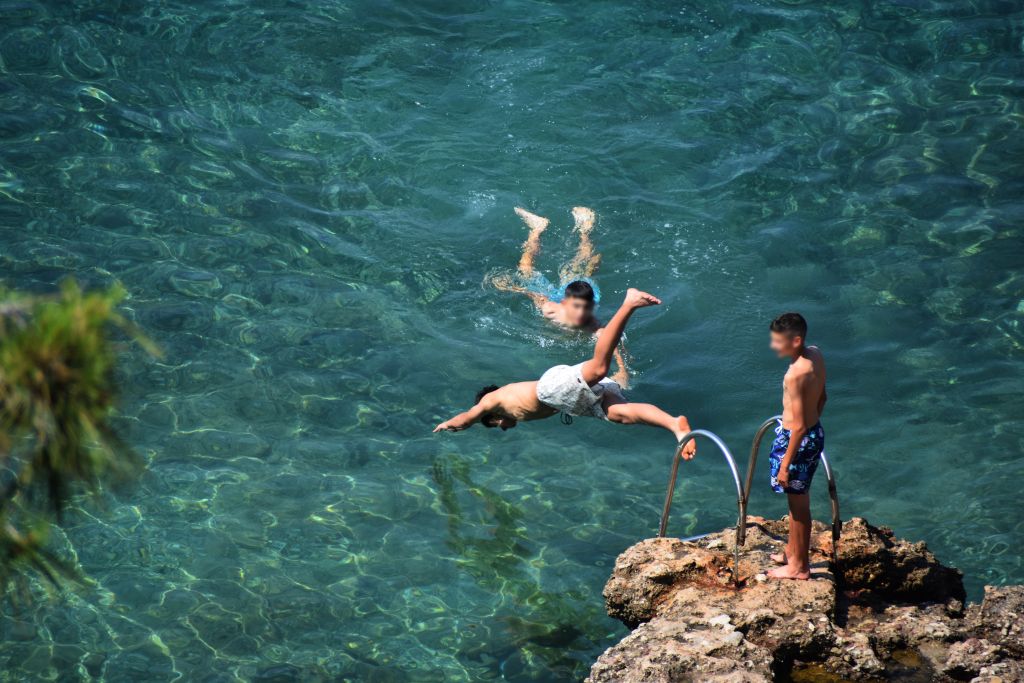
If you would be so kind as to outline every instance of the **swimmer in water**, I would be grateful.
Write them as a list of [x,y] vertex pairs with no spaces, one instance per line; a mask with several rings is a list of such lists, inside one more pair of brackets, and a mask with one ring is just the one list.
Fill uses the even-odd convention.
[[[471,409],[437,425],[433,432],[465,430],[478,422],[488,428],[499,428],[503,431],[513,428],[520,422],[549,418],[560,412],[572,416],[589,416],[621,424],[644,424],[663,428],[671,432],[678,442],[691,428],[686,416],[672,416],[654,405],[628,402],[624,396],[620,385],[607,376],[614,352],[630,317],[637,309],[661,304],[655,296],[631,288],[620,307],[596,342],[593,357],[574,366],[560,365],[550,368],[538,380],[485,387],[477,393],[476,403]],[[695,454],[696,444],[692,439],[683,450],[683,457],[690,460]]]
[[[556,287],[542,274],[535,270],[534,262],[540,250],[540,237],[551,221],[517,206],[514,211],[525,223],[529,231],[515,275],[501,274],[491,278],[492,285],[501,290],[524,294],[530,299],[545,318],[564,327],[581,330],[598,335],[602,332],[602,324],[593,313],[600,298],[600,292],[592,278],[601,260],[601,255],[595,252],[590,236],[595,223],[595,214],[589,207],[573,207],[574,229],[579,235],[579,244],[573,259],[559,268],[560,286]],[[615,349],[614,356],[617,367],[613,380],[623,388],[628,388],[629,377],[621,346]]]

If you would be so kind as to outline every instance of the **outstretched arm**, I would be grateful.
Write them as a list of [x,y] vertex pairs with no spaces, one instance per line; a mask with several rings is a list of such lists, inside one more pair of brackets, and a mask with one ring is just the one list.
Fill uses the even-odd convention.
[[463,412],[448,420],[439,424],[434,428],[433,433],[444,431],[461,431],[467,429],[479,421],[484,414],[496,407],[497,403],[493,396],[493,392],[482,398],[480,402],[467,411]]
[[436,433],[443,431],[461,431],[467,429],[478,421],[483,412],[478,405],[465,412],[461,413],[450,419],[437,425],[432,432]]
[[593,357],[582,365],[582,378],[592,386],[607,376],[614,353],[619,344],[627,323],[633,312],[639,308],[661,304],[660,300],[650,294],[631,288],[627,292],[624,302],[610,320],[597,340]]

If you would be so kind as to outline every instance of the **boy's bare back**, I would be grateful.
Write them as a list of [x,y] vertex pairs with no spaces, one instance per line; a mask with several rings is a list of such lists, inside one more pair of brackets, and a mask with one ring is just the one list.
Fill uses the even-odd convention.
[[557,412],[540,402],[537,396],[537,380],[507,384],[484,397],[485,406],[488,411],[500,414],[518,421],[527,421],[537,419],[543,419],[549,417]]

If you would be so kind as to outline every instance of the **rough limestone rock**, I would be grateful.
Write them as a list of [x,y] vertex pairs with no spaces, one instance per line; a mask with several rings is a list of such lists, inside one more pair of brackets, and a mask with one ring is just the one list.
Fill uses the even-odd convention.
[[971,683],[1020,683],[1024,682],[1024,663],[1018,660],[1016,661],[1011,660],[983,667],[975,678],[971,679]]
[[748,641],[724,619],[710,619],[715,623],[703,623],[698,619],[677,620],[657,619],[639,626],[617,646],[620,652],[628,653],[628,657],[604,656],[594,666],[588,679],[594,683],[607,683],[631,680],[659,683],[668,683],[672,681],[712,681],[739,683],[771,681],[771,652]]
[[731,582],[730,560],[721,553],[669,538],[653,538],[642,541],[629,549],[617,558],[612,576],[604,590],[608,614],[632,628],[651,619],[663,610],[663,602],[679,590],[691,584],[711,582],[726,590]]
[[942,667],[942,673],[956,680],[970,680],[976,677],[984,667],[999,663],[1004,657],[1004,653],[1000,647],[984,639],[970,638],[962,642],[955,643],[951,646],[945,663]]
[[1024,658],[1024,586],[1005,586],[1001,587],[985,586],[983,603],[969,610],[968,619],[975,631],[990,641],[1001,646],[1018,658]]
[[769,581],[764,572],[773,565],[769,554],[783,550],[787,521],[750,518],[738,568],[733,566],[734,528],[690,542],[667,538],[646,539],[620,554],[604,592],[608,613],[635,631],[604,653],[593,666],[588,682],[752,681],[788,680],[803,668],[806,680],[876,681],[889,679],[951,681],[1024,682],[1024,587],[986,588],[984,603],[963,609],[965,596],[960,571],[942,565],[924,545],[895,538],[892,532],[856,518],[844,524],[838,551],[838,564],[833,566],[830,528],[816,522],[811,543],[812,579],[808,581]]
[[927,602],[947,602],[952,599],[964,601],[966,597],[962,581],[962,574],[958,569],[942,566],[923,543],[913,543],[895,538],[891,529],[874,527],[861,518],[854,518],[844,524],[839,551],[839,562],[842,569],[845,590],[867,590],[878,598],[888,601]]

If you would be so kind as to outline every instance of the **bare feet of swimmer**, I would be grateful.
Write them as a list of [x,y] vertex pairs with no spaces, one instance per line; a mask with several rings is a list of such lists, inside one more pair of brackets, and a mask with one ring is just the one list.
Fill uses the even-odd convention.
[[534,214],[519,207],[515,207],[514,211],[524,222],[531,231],[542,232],[549,226],[549,219]]
[[595,213],[587,207],[578,206],[572,208],[572,213],[575,223],[575,229],[582,234],[587,234],[591,232],[595,223]]
[[777,567],[768,571],[767,574],[770,578],[782,579],[805,580],[809,580],[811,575],[809,569],[802,569],[788,564],[783,566]]

